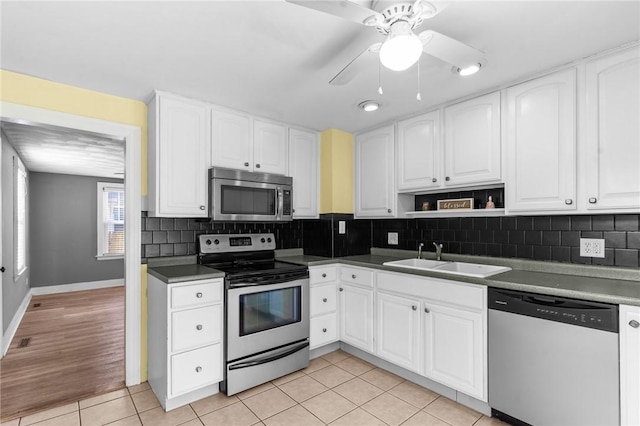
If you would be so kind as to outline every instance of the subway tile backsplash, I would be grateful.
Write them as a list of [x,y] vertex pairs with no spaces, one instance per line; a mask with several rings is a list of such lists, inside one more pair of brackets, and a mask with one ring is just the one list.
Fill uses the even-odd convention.
[[[142,252],[143,262],[150,257],[188,255],[196,255],[196,237],[203,233],[249,233],[274,232],[278,249],[303,248],[305,254],[332,257],[338,257],[368,253],[371,247],[384,247],[416,250],[419,243],[424,242],[426,251],[434,251],[433,242],[443,243],[443,252],[460,254],[529,259],[560,262],[629,267],[640,267],[640,214],[582,216],[521,216],[474,218],[386,219],[354,219],[350,214],[323,214],[318,220],[297,220],[279,223],[211,222],[206,219],[162,218],[150,218],[143,211],[142,224]],[[605,258],[584,258],[579,256],[579,242],[581,238],[605,238]],[[387,245],[387,232],[398,232],[399,245]],[[338,234],[338,221],[345,221],[347,234]]]

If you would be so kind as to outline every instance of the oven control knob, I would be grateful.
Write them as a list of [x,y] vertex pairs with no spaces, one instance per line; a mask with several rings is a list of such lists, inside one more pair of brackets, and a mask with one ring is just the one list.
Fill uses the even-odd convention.
[[205,242],[206,245],[211,245],[211,243],[212,243],[210,239],[207,239]]
[[269,243],[273,242],[272,241],[272,240],[269,236],[267,239],[268,244]]
[[266,240],[265,240],[264,236],[262,239],[261,237],[261,243],[263,243],[264,244]]
[[215,239],[214,242],[215,245],[219,245],[220,241],[217,239]]

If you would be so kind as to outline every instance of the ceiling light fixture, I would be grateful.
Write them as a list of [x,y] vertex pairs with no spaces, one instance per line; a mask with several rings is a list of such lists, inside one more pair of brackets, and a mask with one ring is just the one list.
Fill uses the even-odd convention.
[[379,104],[375,101],[367,100],[368,101],[364,101],[359,104],[358,103],[358,107],[362,109],[366,112],[371,112],[375,111],[379,108]]
[[476,73],[481,69],[482,65],[481,63],[477,63],[472,65],[464,67],[454,67],[454,71],[460,75],[461,76],[468,76],[472,75]]
[[423,49],[423,45],[419,38],[414,34],[408,21],[399,20],[391,25],[389,33],[386,40],[381,46],[379,55],[381,63],[386,67],[394,71],[402,71],[408,69],[418,61],[421,55]]

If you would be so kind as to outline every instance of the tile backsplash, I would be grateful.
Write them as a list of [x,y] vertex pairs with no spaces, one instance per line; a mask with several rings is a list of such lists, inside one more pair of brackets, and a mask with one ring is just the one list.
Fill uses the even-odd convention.
[[[203,233],[248,233],[271,232],[275,235],[278,249],[303,248],[305,254],[332,257],[338,257],[368,253],[371,247],[394,248],[416,250],[419,243],[424,242],[426,251],[434,251],[433,242],[443,243],[443,253],[451,253],[599,265],[630,267],[640,267],[640,214],[577,216],[522,216],[471,218],[388,219],[354,219],[352,214],[325,214],[315,220],[297,220],[279,223],[211,222],[207,219],[161,218],[150,218],[143,211],[142,224],[142,250],[143,262],[150,257],[188,255],[196,254],[196,237]],[[580,238],[601,238],[605,240],[605,258],[584,258],[579,256],[579,242]],[[398,232],[398,245],[387,245],[387,232]],[[339,221],[345,221],[346,233],[341,235],[339,231]]]

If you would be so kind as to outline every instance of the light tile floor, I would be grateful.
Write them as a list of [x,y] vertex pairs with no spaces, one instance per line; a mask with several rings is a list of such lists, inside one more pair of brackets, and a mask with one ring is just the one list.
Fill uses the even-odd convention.
[[228,425],[241,426],[264,425],[269,426],[292,425],[347,425],[498,426],[506,425],[496,419],[488,418],[477,412],[339,350],[311,361],[308,368],[229,397],[221,393],[168,412],[164,411],[147,383],[112,392],[10,421],[1,425],[22,426],[78,426],[109,425],[118,426],[141,425],[165,426]]

